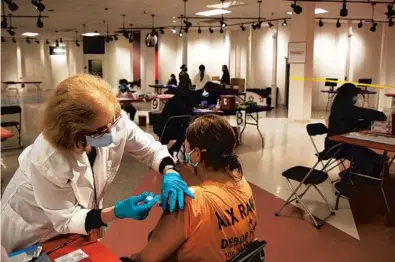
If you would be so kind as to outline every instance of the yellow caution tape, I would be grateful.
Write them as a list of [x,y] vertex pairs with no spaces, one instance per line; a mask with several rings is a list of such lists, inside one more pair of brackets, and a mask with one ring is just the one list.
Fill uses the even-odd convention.
[[357,86],[369,87],[376,88],[395,88],[395,87],[385,85],[369,84],[360,83],[356,82],[336,80],[331,80],[323,78],[312,78],[298,77],[292,76],[291,75],[290,80],[297,81],[303,81],[322,82],[328,82],[340,84],[349,83],[351,83]]

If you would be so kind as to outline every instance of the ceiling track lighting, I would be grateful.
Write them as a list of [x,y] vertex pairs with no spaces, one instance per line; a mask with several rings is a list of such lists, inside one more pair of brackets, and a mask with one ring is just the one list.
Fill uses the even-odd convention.
[[339,28],[341,27],[340,19],[338,19],[336,23],[336,27]]
[[200,27],[199,25],[198,32],[200,35],[202,32],[202,31]]
[[35,42],[38,44],[41,42],[37,39],[35,39]]
[[303,9],[300,5],[297,5],[297,1],[295,0],[293,4],[291,4],[291,8],[293,9],[294,13],[298,14],[298,15],[302,13]]
[[270,21],[269,20],[268,24],[271,29],[273,26],[274,26],[272,22]]
[[240,25],[241,30],[244,31],[247,29],[243,26],[245,25]]
[[162,27],[158,30],[160,30],[160,32],[162,35],[165,34],[164,28]]
[[[12,12],[16,11],[19,7],[13,0],[3,0],[8,6],[9,10]],[[4,11],[4,6],[3,9]]]
[[180,29],[179,33],[179,37],[182,37],[183,35],[182,31]]
[[133,43],[134,39],[133,37],[133,33],[131,32],[129,35],[128,41],[130,42],[128,43]]
[[14,43],[16,43],[16,40],[14,36],[12,39],[13,44]]
[[209,31],[212,35],[214,32],[214,31],[210,26]]
[[36,24],[38,28],[43,28],[44,25],[42,20],[41,17],[41,11],[39,15],[40,16],[38,16]]
[[372,5],[372,17],[371,22],[372,20],[372,25],[370,29],[371,32],[376,32],[377,24],[374,20],[375,4],[375,3],[370,4]]
[[358,24],[358,28],[362,28],[363,26],[363,22],[361,19],[360,22]]
[[153,14],[151,15],[152,19],[152,23],[151,32],[146,35],[145,39],[145,43],[147,47],[155,47],[158,43],[158,33],[156,32],[155,25],[155,20],[154,22],[155,15]]
[[55,46],[58,47],[59,47],[59,42],[56,38],[55,42]]
[[385,14],[389,20],[391,18],[394,16],[395,16],[395,12],[394,7],[395,0],[394,3],[390,4],[387,5],[387,12]]
[[26,38],[26,43],[30,44],[31,42],[29,38]]
[[6,41],[4,37],[2,35],[1,37],[1,42],[4,43]]
[[39,12],[43,12],[45,10],[45,6],[42,2],[41,0],[32,0],[31,2]]
[[2,17],[1,26],[2,30],[3,29],[7,28],[8,25],[6,16],[4,14]]
[[46,43],[48,46],[50,44],[49,40],[46,40],[45,44]]
[[188,33],[189,29],[189,27],[185,27],[184,30],[185,33]]
[[287,25],[287,20],[285,18],[282,24],[283,27],[286,27]]
[[251,26],[253,30],[256,30],[256,26],[257,25],[253,24]]
[[388,26],[390,27],[394,26],[394,22],[392,18],[390,18],[388,22]]
[[340,16],[342,17],[346,17],[348,16],[347,1],[348,0],[343,0],[342,9],[340,11]]
[[322,19],[320,19],[318,25],[320,26],[318,27],[323,27],[324,23],[323,23]]
[[224,33],[224,29],[221,27],[220,29],[220,33],[223,34]]
[[8,18],[9,22],[9,26],[7,30],[6,31],[10,34],[8,35],[13,36],[15,35],[15,31],[11,30],[13,29],[12,24],[12,14],[9,14],[9,20]]
[[126,32],[125,23],[125,16],[127,15],[123,14],[122,15],[122,34],[127,40],[129,37],[129,35],[127,31]]

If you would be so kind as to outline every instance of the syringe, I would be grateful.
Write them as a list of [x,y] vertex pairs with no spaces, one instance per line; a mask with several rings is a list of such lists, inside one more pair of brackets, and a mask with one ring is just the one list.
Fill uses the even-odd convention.
[[[153,198],[153,196],[149,196],[151,195],[147,196],[145,200],[147,201],[151,201]],[[189,190],[193,193],[194,193],[194,188],[190,187],[189,186]],[[160,204],[161,204],[161,199],[159,199],[157,203]]]

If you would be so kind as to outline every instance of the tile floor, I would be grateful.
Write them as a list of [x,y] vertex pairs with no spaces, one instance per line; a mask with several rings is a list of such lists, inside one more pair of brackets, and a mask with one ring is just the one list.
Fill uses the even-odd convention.
[[[348,200],[341,199],[340,208],[336,213],[321,230],[317,230],[306,221],[302,219],[294,206],[289,206],[284,210],[284,215],[296,214],[296,218],[282,217],[274,217],[274,213],[289,195],[290,191],[285,180],[280,174],[285,170],[296,165],[312,166],[316,160],[314,149],[308,136],[305,127],[306,123],[298,123],[287,120],[287,108],[280,107],[267,114],[261,114],[259,127],[264,136],[264,149],[258,142],[260,138],[254,126],[248,126],[243,135],[243,144],[237,148],[246,178],[252,183],[258,209],[259,221],[258,237],[268,241],[268,261],[374,261],[386,262],[395,261],[395,231],[385,227],[381,216],[375,216],[372,222],[365,224],[357,224]],[[148,190],[158,191],[160,178],[145,166],[139,163],[129,156],[125,155],[117,176],[105,196],[105,206],[113,205],[116,200],[123,198],[133,193]],[[109,247],[118,255],[125,255],[140,250],[145,243],[147,234],[154,226],[160,215],[160,208],[155,208],[149,217],[142,222],[128,220],[118,221],[109,227],[103,243]],[[36,124],[41,106],[25,104],[25,130],[32,131],[23,135],[25,145],[32,143],[39,130]],[[17,160],[20,150],[2,151],[2,157],[6,168],[2,168],[2,191],[17,168]],[[322,218],[326,209],[318,195],[312,190],[306,196],[308,204],[318,218]],[[319,187],[333,206],[335,201],[335,197],[332,185],[328,182]],[[312,122],[323,121],[327,115],[325,111],[313,111]],[[339,170],[335,169],[330,172],[330,178],[336,178]],[[317,138],[317,144],[322,146],[324,137]],[[138,109],[147,110],[143,105],[138,105]],[[118,245],[119,242],[127,243],[127,245]],[[146,131],[151,132],[151,128],[147,126]],[[230,122],[234,122],[234,118],[230,118]],[[146,111],[139,112],[146,115]]]

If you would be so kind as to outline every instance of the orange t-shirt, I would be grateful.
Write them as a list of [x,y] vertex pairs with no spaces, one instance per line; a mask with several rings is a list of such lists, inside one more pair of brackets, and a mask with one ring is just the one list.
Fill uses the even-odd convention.
[[184,233],[187,240],[178,251],[177,255],[178,261],[208,261],[212,262],[219,261],[225,261],[232,258],[239,253],[241,249],[254,240],[254,233],[257,222],[255,203],[251,188],[244,177],[236,186],[226,186],[220,183],[211,181],[205,182],[194,188],[195,199],[185,198],[186,202],[184,216]]

